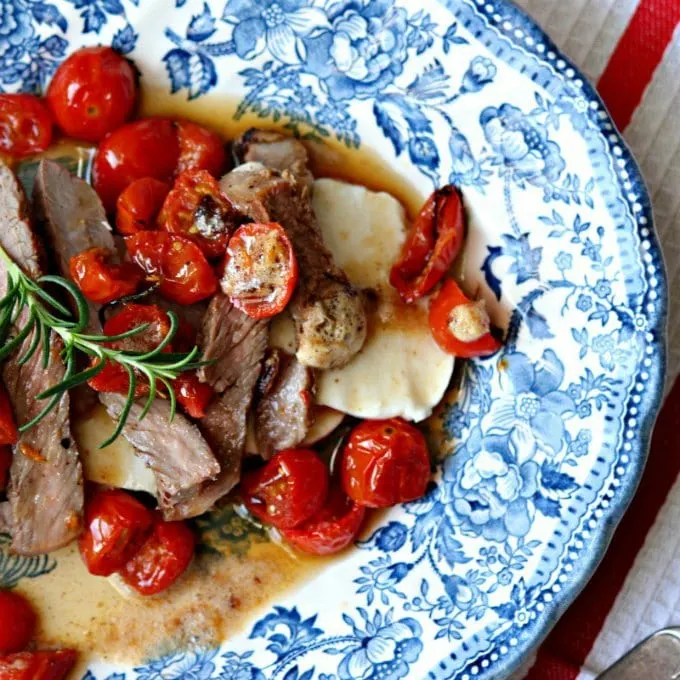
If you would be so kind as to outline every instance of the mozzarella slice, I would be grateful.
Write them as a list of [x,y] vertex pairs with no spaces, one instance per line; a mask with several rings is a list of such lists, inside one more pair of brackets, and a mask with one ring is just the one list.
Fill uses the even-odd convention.
[[[373,291],[368,307],[368,335],[365,345],[349,364],[343,368],[317,372],[317,402],[356,417],[373,419],[400,416],[408,420],[419,421],[427,417],[443,396],[452,376],[454,359],[440,349],[431,336],[427,316],[427,299],[413,305],[404,305],[389,283],[389,272],[400,251],[407,229],[405,213],[400,203],[388,193],[370,191],[363,187],[329,179],[321,179],[314,182],[313,206],[325,241],[339,266],[343,268],[353,285]],[[290,352],[295,342],[291,319],[285,314],[277,317],[271,327],[270,338],[272,344]]]

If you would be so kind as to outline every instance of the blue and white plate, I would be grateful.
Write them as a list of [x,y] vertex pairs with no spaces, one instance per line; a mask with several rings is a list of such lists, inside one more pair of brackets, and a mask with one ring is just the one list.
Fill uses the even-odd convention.
[[466,364],[459,393],[442,407],[432,424],[446,433],[436,483],[424,499],[393,511],[342,560],[330,562],[315,580],[282,597],[219,650],[181,654],[131,669],[94,663],[87,680],[180,678],[240,680],[460,679],[505,677],[547,632],[590,576],[633,493],[642,469],[664,381],[666,284],[648,196],[639,170],[594,90],[528,17],[503,0],[163,0],[3,0],[0,4],[0,79],[6,91],[42,89],[66,53],[84,44],[109,43],[135,60],[146,84],[198,102],[228,95],[239,104],[228,115],[252,114],[359,149],[368,146],[424,194],[449,181],[461,185],[472,220],[465,275],[479,280],[496,313],[507,320],[509,340],[500,358]]

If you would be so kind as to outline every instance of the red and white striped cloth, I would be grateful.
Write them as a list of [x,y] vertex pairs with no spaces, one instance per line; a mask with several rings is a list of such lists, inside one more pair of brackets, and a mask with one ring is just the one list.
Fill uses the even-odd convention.
[[607,554],[594,577],[523,670],[514,676],[515,680],[591,680],[637,643],[661,627],[680,624],[680,456],[677,431],[680,424],[680,381],[674,382],[680,370],[680,273],[680,0],[517,0],[597,86],[617,126],[622,130],[642,169],[652,199],[657,229],[665,255],[670,290],[668,395],[654,433],[649,461],[636,497],[617,530]]

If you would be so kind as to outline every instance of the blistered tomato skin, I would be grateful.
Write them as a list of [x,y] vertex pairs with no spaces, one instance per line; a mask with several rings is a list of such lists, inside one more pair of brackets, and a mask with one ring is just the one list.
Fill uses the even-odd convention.
[[77,651],[70,649],[52,651],[29,651],[0,656],[0,679],[5,680],[65,680],[77,661]]
[[108,133],[119,127],[131,117],[137,97],[136,74],[128,61],[109,47],[86,47],[78,50],[72,54],[59,66],[47,90],[47,102],[58,125],[68,136],[91,142],[98,142]]
[[30,603],[22,596],[15,592],[7,590],[0,590],[0,654],[5,654],[18,652],[25,648],[31,640],[35,632],[37,622],[37,618]]
[[180,120],[176,122],[180,151],[176,171],[178,175],[187,170],[205,170],[215,177],[219,178],[225,169],[226,163],[226,156],[224,143],[218,134],[202,126],[192,122]]
[[19,158],[44,151],[48,148],[52,140],[53,128],[53,120],[49,110],[42,100],[32,95],[24,94],[0,94],[0,152]]
[[153,230],[156,226],[156,220],[166,197],[171,189],[170,184],[151,177],[145,177],[135,181],[128,185],[118,198],[116,208],[116,227],[119,234],[126,235],[131,235],[143,230]]

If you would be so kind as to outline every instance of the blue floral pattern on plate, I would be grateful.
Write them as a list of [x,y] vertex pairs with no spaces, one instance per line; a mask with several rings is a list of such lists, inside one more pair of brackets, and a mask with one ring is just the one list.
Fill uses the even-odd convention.
[[[456,397],[447,398],[429,425],[440,454],[438,473],[425,498],[389,512],[343,561],[335,562],[314,582],[289,595],[218,650],[185,652],[131,669],[94,664],[86,680],[157,680],[168,678],[243,680],[319,680],[504,677],[541,638],[591,573],[637,483],[663,384],[666,294],[663,264],[653,230],[648,197],[638,170],[593,90],[526,16],[501,0],[423,0],[417,8],[403,0],[172,0],[172,12],[158,14],[153,0],[18,0],[0,5],[0,83],[5,90],[41,90],[68,50],[95,42],[110,42],[137,60],[145,77],[190,100],[226,92],[238,97],[235,119],[254,114],[319,144],[332,137],[352,149],[366,142],[425,193],[448,180],[462,186],[472,221],[465,274],[479,283],[496,316],[507,318],[508,341],[499,357],[466,363]],[[40,575],[55,566],[49,560],[23,564],[0,559],[0,581]]]

